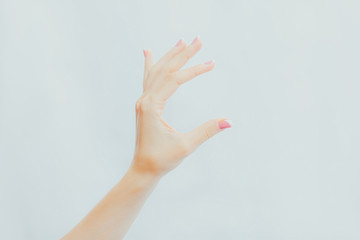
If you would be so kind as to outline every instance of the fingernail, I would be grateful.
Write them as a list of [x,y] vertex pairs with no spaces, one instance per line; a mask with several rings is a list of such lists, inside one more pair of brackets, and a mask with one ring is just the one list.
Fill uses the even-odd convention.
[[200,37],[198,34],[192,42],[191,45],[195,44],[199,39]]
[[144,58],[145,57],[146,57],[147,52],[146,49],[143,49]]
[[210,60],[204,63],[205,64],[211,64],[215,62],[213,59],[211,60]]
[[181,38],[176,45],[177,47],[181,45],[184,40],[185,39]]
[[221,120],[219,123],[219,128],[221,129],[230,128],[232,126],[232,122],[230,120],[226,119],[227,120]]

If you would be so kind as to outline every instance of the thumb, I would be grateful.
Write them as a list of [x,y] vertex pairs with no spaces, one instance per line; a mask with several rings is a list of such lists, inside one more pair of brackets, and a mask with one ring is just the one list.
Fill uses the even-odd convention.
[[226,118],[217,118],[206,121],[202,124],[193,130],[185,134],[187,139],[186,139],[188,143],[190,145],[191,151],[195,149],[204,142],[209,139],[216,134],[222,131],[227,128],[231,127],[231,121]]

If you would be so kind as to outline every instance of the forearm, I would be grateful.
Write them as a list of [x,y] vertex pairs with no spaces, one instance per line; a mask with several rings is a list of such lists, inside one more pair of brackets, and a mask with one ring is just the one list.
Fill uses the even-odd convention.
[[140,173],[131,167],[124,176],[109,192],[91,211],[80,223],[63,238],[63,240],[82,239],[101,239],[105,240],[112,239],[122,239],[135,219],[146,200],[153,190],[161,178],[152,174]]
[[132,165],[121,181],[114,186],[109,192],[74,229],[64,236],[63,240],[84,239],[97,239],[106,240],[123,238],[136,217],[147,198],[159,182],[160,178],[180,164],[183,160],[199,146],[208,139],[231,125],[225,118],[215,118],[207,121],[191,131],[185,133],[176,131],[161,117],[167,100],[181,85],[197,76],[214,69],[214,61],[209,61],[183,70],[179,70],[203,45],[198,35],[188,47],[183,38],[154,65],[152,51],[144,50],[145,62],[145,67],[143,83],[143,94],[136,102],[135,106],[136,116],[136,143],[134,157]]

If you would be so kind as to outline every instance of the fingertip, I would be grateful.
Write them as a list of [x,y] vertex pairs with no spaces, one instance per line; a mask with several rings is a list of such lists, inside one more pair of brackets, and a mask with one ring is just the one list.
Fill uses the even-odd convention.
[[180,51],[180,52],[187,48],[188,44],[184,38],[182,38],[181,41],[180,45],[177,46],[178,51]]
[[175,47],[179,47],[185,43],[186,43],[184,37],[183,37],[176,43]]
[[215,60],[211,59],[213,60],[206,61],[208,62],[203,63],[204,68],[205,66],[206,71],[210,71],[215,68]]
[[151,49],[147,49],[147,57],[152,58],[153,57],[153,53]]
[[219,121],[218,124],[219,128],[222,129],[229,128],[233,126],[232,121],[228,119],[223,119]]
[[215,60],[213,59],[210,60],[204,63],[206,65],[210,65],[215,64]]
[[199,44],[198,42],[199,46],[199,48],[201,48],[203,44],[203,43],[202,39],[198,39]]

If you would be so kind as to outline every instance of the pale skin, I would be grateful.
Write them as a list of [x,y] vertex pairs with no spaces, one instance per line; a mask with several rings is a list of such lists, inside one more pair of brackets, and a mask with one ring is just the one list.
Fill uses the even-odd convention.
[[231,126],[227,118],[217,118],[209,120],[189,132],[179,132],[174,129],[161,117],[167,100],[181,85],[193,79],[199,75],[211,71],[214,67],[214,61],[195,65],[186,69],[180,70],[182,66],[202,48],[202,40],[197,36],[189,45],[182,39],[154,64],[152,51],[144,48],[145,64],[143,83],[143,92],[136,102],[135,106],[136,116],[136,139],[134,156],[131,165],[123,177],[86,216],[69,232],[62,238],[63,240],[84,239],[90,240],[94,239],[111,240],[123,239],[142,207],[146,200],[162,178],[177,166],[200,145],[213,136]]

